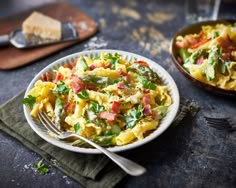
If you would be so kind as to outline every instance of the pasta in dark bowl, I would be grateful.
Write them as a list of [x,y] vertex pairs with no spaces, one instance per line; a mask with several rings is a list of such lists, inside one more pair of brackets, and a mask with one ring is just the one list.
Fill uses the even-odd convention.
[[176,33],[171,42],[170,51],[171,56],[174,63],[181,73],[189,79],[198,85],[207,90],[220,94],[231,96],[236,96],[236,21],[230,20],[219,20],[217,21],[208,21],[196,23],[188,26],[182,29]]

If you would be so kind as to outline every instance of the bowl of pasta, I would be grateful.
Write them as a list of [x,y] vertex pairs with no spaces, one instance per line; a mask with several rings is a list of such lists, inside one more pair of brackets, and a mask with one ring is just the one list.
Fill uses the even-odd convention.
[[178,31],[174,36],[171,42],[170,51],[171,56],[174,63],[180,72],[186,77],[201,87],[209,91],[219,94],[236,97],[236,21],[232,20],[217,20],[215,21],[206,21],[193,24],[185,27]]
[[156,138],[168,128],[176,116],[179,106],[179,94],[178,89],[174,81],[167,71],[159,65],[151,60],[142,56],[128,52],[115,50],[92,50],[77,53],[67,56],[56,61],[46,67],[36,75],[27,88],[23,101],[23,107],[25,116],[30,126],[41,138],[54,145],[64,149],[76,152],[94,154],[101,153],[96,149],[91,147],[86,143],[79,139],[71,140],[59,140],[56,136],[45,130],[38,118],[38,113],[42,111],[48,114],[48,115],[58,128],[64,131],[79,134],[108,149],[114,152],[122,151],[138,147]]

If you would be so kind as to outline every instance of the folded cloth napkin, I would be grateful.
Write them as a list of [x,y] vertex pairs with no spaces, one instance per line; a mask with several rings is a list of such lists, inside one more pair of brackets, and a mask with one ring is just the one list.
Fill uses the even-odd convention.
[[[104,155],[93,155],[83,154],[67,151],[60,148],[54,146],[48,143],[39,137],[29,126],[24,116],[22,108],[22,100],[25,92],[21,92],[21,93],[1,106],[0,107],[0,129],[18,140],[22,143],[27,147],[40,155],[52,165],[58,168],[68,176],[74,179],[84,186],[90,188],[97,187],[95,188],[104,187],[108,188],[113,187],[127,174],[113,163]],[[175,122],[178,123],[190,112],[191,113],[197,112],[199,108],[195,103],[186,100],[182,100],[179,114],[176,118]]]

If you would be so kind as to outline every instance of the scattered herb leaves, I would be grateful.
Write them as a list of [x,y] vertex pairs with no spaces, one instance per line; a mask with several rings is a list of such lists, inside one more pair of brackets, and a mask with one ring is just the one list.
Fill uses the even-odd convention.
[[105,107],[101,105],[100,105],[95,101],[90,101],[90,108],[89,109],[96,114],[98,114],[100,112],[105,110]]
[[76,95],[81,99],[86,100],[89,100],[89,93],[85,90],[83,90],[81,91]]
[[155,90],[156,89],[156,85],[152,83],[152,82],[148,80],[144,77],[138,74],[137,73],[137,77],[139,81],[140,82],[141,82],[144,88],[147,89]]
[[36,170],[42,175],[44,175],[48,173],[49,169],[48,165],[44,164],[43,161],[44,160],[39,160],[41,161],[37,161],[35,165]]
[[56,105],[60,106],[64,106],[64,105],[63,101],[59,98],[57,98],[56,101]]
[[135,126],[136,123],[142,119],[143,115],[143,109],[141,105],[139,105],[137,109],[136,111],[136,109],[132,109],[129,114],[130,115],[125,114],[124,117],[125,120],[127,125],[126,124],[126,128],[133,128],[131,127]]
[[74,126],[75,133],[77,133],[80,129],[80,124],[78,123],[77,122]]
[[31,109],[33,107],[36,102],[36,97],[32,96],[33,95],[28,95],[27,97],[22,100],[22,103],[29,106]]
[[70,89],[68,88],[64,82],[60,81],[57,83],[57,90],[58,94],[63,95],[67,95],[68,94]]

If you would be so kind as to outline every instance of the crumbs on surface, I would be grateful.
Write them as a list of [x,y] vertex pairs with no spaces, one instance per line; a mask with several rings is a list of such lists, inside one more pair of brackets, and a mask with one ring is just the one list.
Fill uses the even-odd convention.
[[156,12],[152,13],[147,13],[146,16],[149,21],[155,23],[159,24],[163,24],[164,22],[172,20],[175,16],[174,14],[165,12]]
[[139,45],[143,47],[145,50],[150,51],[150,52],[152,55],[156,55],[162,51],[164,51],[168,52],[169,48],[169,40],[166,38],[164,36],[161,32],[153,27],[142,26],[137,29],[134,29],[132,32],[131,38],[136,41],[138,41]]

